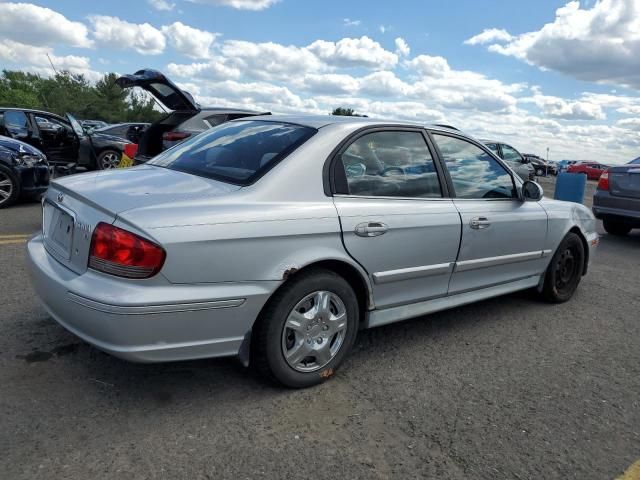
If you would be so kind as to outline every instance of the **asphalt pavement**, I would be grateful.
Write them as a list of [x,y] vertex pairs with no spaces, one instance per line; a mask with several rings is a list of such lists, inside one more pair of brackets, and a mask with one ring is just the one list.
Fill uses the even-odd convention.
[[295,391],[270,386],[231,359],[152,365],[131,364],[103,354],[58,326],[39,305],[27,278],[24,257],[26,236],[40,229],[40,206],[31,202],[0,212],[0,479],[108,479],[336,478],[549,479],[614,479],[640,457],[640,229],[621,239],[603,233],[599,251],[573,300],[563,305],[544,304],[527,291],[360,333],[354,350],[337,376],[317,388]]

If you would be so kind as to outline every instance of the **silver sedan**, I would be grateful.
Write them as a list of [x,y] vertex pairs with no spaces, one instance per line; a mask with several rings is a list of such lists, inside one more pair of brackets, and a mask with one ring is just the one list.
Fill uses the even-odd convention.
[[585,273],[598,241],[595,218],[584,206],[546,199],[538,183],[521,181],[507,165],[476,140],[454,129],[360,118],[275,116],[225,123],[167,151],[145,165],[125,170],[81,174],[54,180],[43,201],[43,231],[28,243],[28,257],[34,287],[50,315],[71,332],[106,352],[131,361],[158,362],[234,355],[284,385],[304,388],[332,377],[352,346],[359,329],[374,327],[520,290],[535,288],[544,299],[558,303],[570,299]]

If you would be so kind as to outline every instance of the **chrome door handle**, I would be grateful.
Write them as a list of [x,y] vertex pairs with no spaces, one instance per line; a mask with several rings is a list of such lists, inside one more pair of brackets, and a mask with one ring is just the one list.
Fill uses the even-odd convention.
[[364,222],[366,223],[361,223],[356,226],[354,231],[356,235],[363,237],[374,237],[382,235],[387,232],[388,226],[381,222]]
[[479,229],[484,229],[488,228],[491,224],[486,217],[475,217],[470,220],[470,226],[471,228],[481,230]]

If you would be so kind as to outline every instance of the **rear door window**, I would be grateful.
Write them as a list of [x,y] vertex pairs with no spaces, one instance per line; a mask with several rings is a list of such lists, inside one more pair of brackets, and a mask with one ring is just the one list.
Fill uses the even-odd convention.
[[382,131],[364,135],[355,140],[341,155],[341,161],[346,177],[349,194],[359,196],[373,196],[415,198],[440,198],[442,193],[434,162],[423,135],[416,131]]
[[147,164],[154,165],[235,184],[244,185],[250,184],[308,140],[317,131],[313,128],[278,122],[252,121],[237,121],[223,124],[162,153]]

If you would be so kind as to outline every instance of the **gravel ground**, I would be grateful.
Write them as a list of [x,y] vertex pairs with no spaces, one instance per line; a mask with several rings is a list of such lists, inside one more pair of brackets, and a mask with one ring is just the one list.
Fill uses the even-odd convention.
[[[117,478],[122,479],[321,478],[576,479],[616,478],[640,456],[640,322],[640,230],[620,239],[603,234],[599,253],[572,302],[556,306],[541,303],[528,291],[360,333],[355,349],[338,375],[326,384],[304,391],[290,391],[266,384],[230,359],[138,366],[108,356],[80,341],[49,318],[34,296],[25,273],[24,240],[6,241],[7,235],[27,234],[41,228],[38,204],[25,204],[0,212],[0,448],[0,477],[9,479],[58,478]],[[542,179],[546,191],[552,196],[553,180]]]

